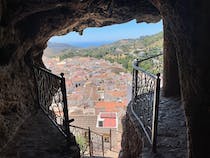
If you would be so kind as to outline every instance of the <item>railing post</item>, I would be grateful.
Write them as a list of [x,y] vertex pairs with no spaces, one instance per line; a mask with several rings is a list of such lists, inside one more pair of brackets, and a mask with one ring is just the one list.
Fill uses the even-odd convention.
[[66,132],[66,136],[67,134],[68,141],[70,141],[70,133],[69,122],[68,109],[67,100],[66,89],[65,82],[64,73],[59,74],[61,75],[61,87],[63,103],[64,105],[63,104],[64,108],[63,106],[64,120],[64,125]]
[[92,152],[91,138],[91,134],[90,127],[88,127],[88,135],[89,149],[89,155],[92,156],[93,156],[92,154],[93,150]]
[[102,137],[102,148],[103,158],[104,156],[104,137],[102,135],[101,139]]
[[[138,94],[138,70],[134,70],[134,74],[135,72],[134,77],[135,75],[134,83],[135,87],[134,94],[134,98],[136,98]],[[139,61],[137,58],[136,61],[135,60],[136,63],[137,68],[139,65]]]
[[110,152],[112,149],[112,137],[111,128],[110,131]]
[[152,152],[156,153],[157,151],[157,135],[158,119],[158,112],[159,106],[160,90],[160,73],[157,74],[156,85],[154,95],[153,110],[153,115],[152,130]]
[[135,85],[134,81],[135,77],[135,69],[133,67],[132,74],[132,99],[136,98],[134,97],[135,89],[134,87]]

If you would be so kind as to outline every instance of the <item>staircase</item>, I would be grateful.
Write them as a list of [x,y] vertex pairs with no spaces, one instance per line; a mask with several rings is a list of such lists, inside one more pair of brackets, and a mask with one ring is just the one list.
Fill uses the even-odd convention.
[[38,110],[37,112],[27,119],[15,136],[13,140],[6,146],[0,154],[2,158],[57,158],[78,158],[80,157],[79,153],[79,149],[77,145],[76,144],[68,145],[66,139],[43,112],[42,110]]
[[67,101],[66,94],[65,79],[63,75],[59,76],[53,74],[48,70],[35,65],[33,67],[34,75],[34,79],[36,86],[37,98],[39,106],[40,107],[37,112],[27,119],[17,133],[13,140],[3,149],[1,154],[1,158],[11,158],[15,157],[20,158],[35,158],[39,157],[44,158],[79,158],[80,156],[80,150],[76,142],[75,138],[70,132],[69,127],[69,123],[74,120],[69,120],[68,115]]

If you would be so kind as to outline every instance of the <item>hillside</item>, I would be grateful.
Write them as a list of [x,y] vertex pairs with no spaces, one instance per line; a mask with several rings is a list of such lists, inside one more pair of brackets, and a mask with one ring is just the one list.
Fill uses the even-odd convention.
[[77,48],[73,47],[66,49],[62,48],[64,49],[62,51],[58,53],[54,53],[54,56],[59,56],[61,60],[65,59],[66,58],[70,58],[76,56],[91,57],[98,58],[102,58],[110,61],[111,62],[116,62],[122,64],[124,68],[125,68],[130,71],[131,71],[131,62],[136,58],[142,59],[152,55],[158,54],[162,51],[163,39],[163,32],[161,32],[154,35],[148,36],[143,36],[139,38],[135,39],[126,39],[120,40],[111,44],[104,45],[99,47],[89,48]]
[[106,48],[109,47],[116,47],[121,49],[126,52],[126,51],[129,52],[136,49],[136,50],[141,49],[141,50],[150,49],[155,47],[162,48],[163,40],[163,32],[161,32],[154,35],[146,36],[141,36],[140,38],[134,39],[126,39],[120,40],[109,45],[102,46]]
[[75,50],[76,48],[76,47],[63,43],[56,43],[48,42],[47,45],[47,47],[44,51],[44,55],[48,57],[59,56],[63,54],[65,50]]

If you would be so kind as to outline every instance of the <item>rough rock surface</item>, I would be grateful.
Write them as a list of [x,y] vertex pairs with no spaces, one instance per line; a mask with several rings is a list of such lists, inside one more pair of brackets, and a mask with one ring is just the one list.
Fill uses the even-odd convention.
[[33,116],[29,117],[24,123],[21,127],[21,130],[18,131],[14,139],[6,146],[2,152],[0,152],[0,157],[3,158],[39,158],[37,157],[44,158],[79,158],[80,156],[79,147],[75,144],[71,146],[67,144],[67,142],[65,138],[56,127],[52,124],[44,113],[40,110],[37,111],[39,112],[34,113]]
[[0,147],[4,145],[12,136],[16,131],[20,125],[24,122],[25,119],[29,117],[31,113],[35,110],[37,104],[36,103],[36,96],[35,96],[33,91],[34,87],[34,83],[30,80],[27,79],[31,77],[31,73],[28,67],[24,67],[22,64],[17,66],[13,65],[4,66],[4,68],[0,68],[0,123]]
[[163,20],[167,23],[167,27],[171,29],[171,38],[173,45],[175,45],[176,56],[178,65],[179,79],[181,90],[182,102],[184,106],[187,121],[189,141],[189,157],[210,157],[209,143],[210,141],[210,126],[206,125],[210,123],[210,102],[209,98],[210,94],[210,82],[207,81],[210,77],[209,68],[210,62],[209,64],[210,57],[207,50],[209,50],[209,35],[210,31],[209,29],[210,25],[209,20],[210,16],[209,7],[210,3],[206,1],[201,1],[193,0],[189,1],[183,0],[150,0],[158,9],[163,18]]
[[[177,58],[179,80],[182,100],[185,110],[189,135],[189,157],[193,158],[202,157],[210,157],[209,143],[210,141],[210,109],[210,90],[210,82],[208,81],[210,77],[209,66],[210,57],[208,52],[209,46],[210,22],[209,1],[189,0],[98,0],[5,0],[0,0],[0,74],[1,72],[0,81],[0,99],[1,103],[0,116],[0,138],[0,146],[4,145],[11,137],[15,133],[15,129],[20,125],[30,112],[35,107],[36,103],[32,70],[29,65],[33,62],[43,66],[41,59],[43,51],[49,38],[54,35],[64,34],[74,30],[82,33],[85,28],[94,26],[98,27],[108,25],[115,23],[120,23],[135,19],[139,22],[145,21],[148,22],[156,22],[162,18],[167,24],[166,29],[170,28],[172,42],[175,47],[175,54],[173,58]],[[14,112],[16,108],[20,112]]]
[[146,0],[139,1],[137,0],[133,1],[123,0],[72,0],[74,1],[66,0],[28,0],[30,1],[20,0],[16,1],[0,0],[0,75],[0,138],[0,149],[13,136],[18,128],[31,113],[36,109],[37,105],[34,80],[31,64],[34,63],[38,65],[44,66],[42,62],[42,57],[43,51],[46,46],[46,42],[54,35],[60,35],[72,31],[77,31],[81,33],[86,27],[99,27],[116,23],[122,23],[136,18],[138,22],[144,21],[149,22],[156,22],[160,20],[159,12],[151,3]]
[[[161,97],[161,101],[159,107],[158,131],[157,142],[157,154],[151,152],[151,145],[149,144],[140,124],[137,119],[132,112],[131,107],[133,103],[131,101],[128,107],[126,116],[123,122],[124,129],[122,139],[122,151],[118,158],[125,158],[132,157],[139,158],[137,157],[148,158],[187,158],[188,151],[187,144],[187,132],[186,123],[184,120],[184,110],[182,106],[179,98],[167,98]],[[136,111],[134,112],[141,113]]]
[[159,155],[161,153],[162,157],[169,158],[174,158],[172,157],[181,158],[187,158],[188,154],[187,139],[187,128],[185,118],[184,109],[182,104],[180,98],[169,98],[161,97],[161,101],[159,107],[159,112],[158,133],[158,144],[157,146]]
[[119,158],[138,158],[142,151],[143,141],[142,143],[141,131],[137,128],[138,124],[136,124],[135,119],[128,111],[127,113],[124,117],[122,121],[123,126],[123,130],[121,146],[121,150],[119,154]]

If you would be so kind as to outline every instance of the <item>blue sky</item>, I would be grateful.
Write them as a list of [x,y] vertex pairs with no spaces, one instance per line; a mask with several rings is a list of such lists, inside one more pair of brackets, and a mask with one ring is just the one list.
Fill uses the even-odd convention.
[[154,23],[147,24],[145,23],[136,23],[136,19],[131,21],[123,24],[116,24],[114,25],[97,28],[96,27],[92,28],[87,28],[83,31],[83,35],[78,35],[80,34],[76,32],[72,32],[62,36],[55,36],[50,39],[50,42],[62,43],[66,43],[72,45],[76,45],[79,43],[110,43],[121,39],[134,38],[138,38],[141,36],[154,34],[159,32],[162,31],[163,27],[162,25],[162,21],[159,22],[154,24]]

